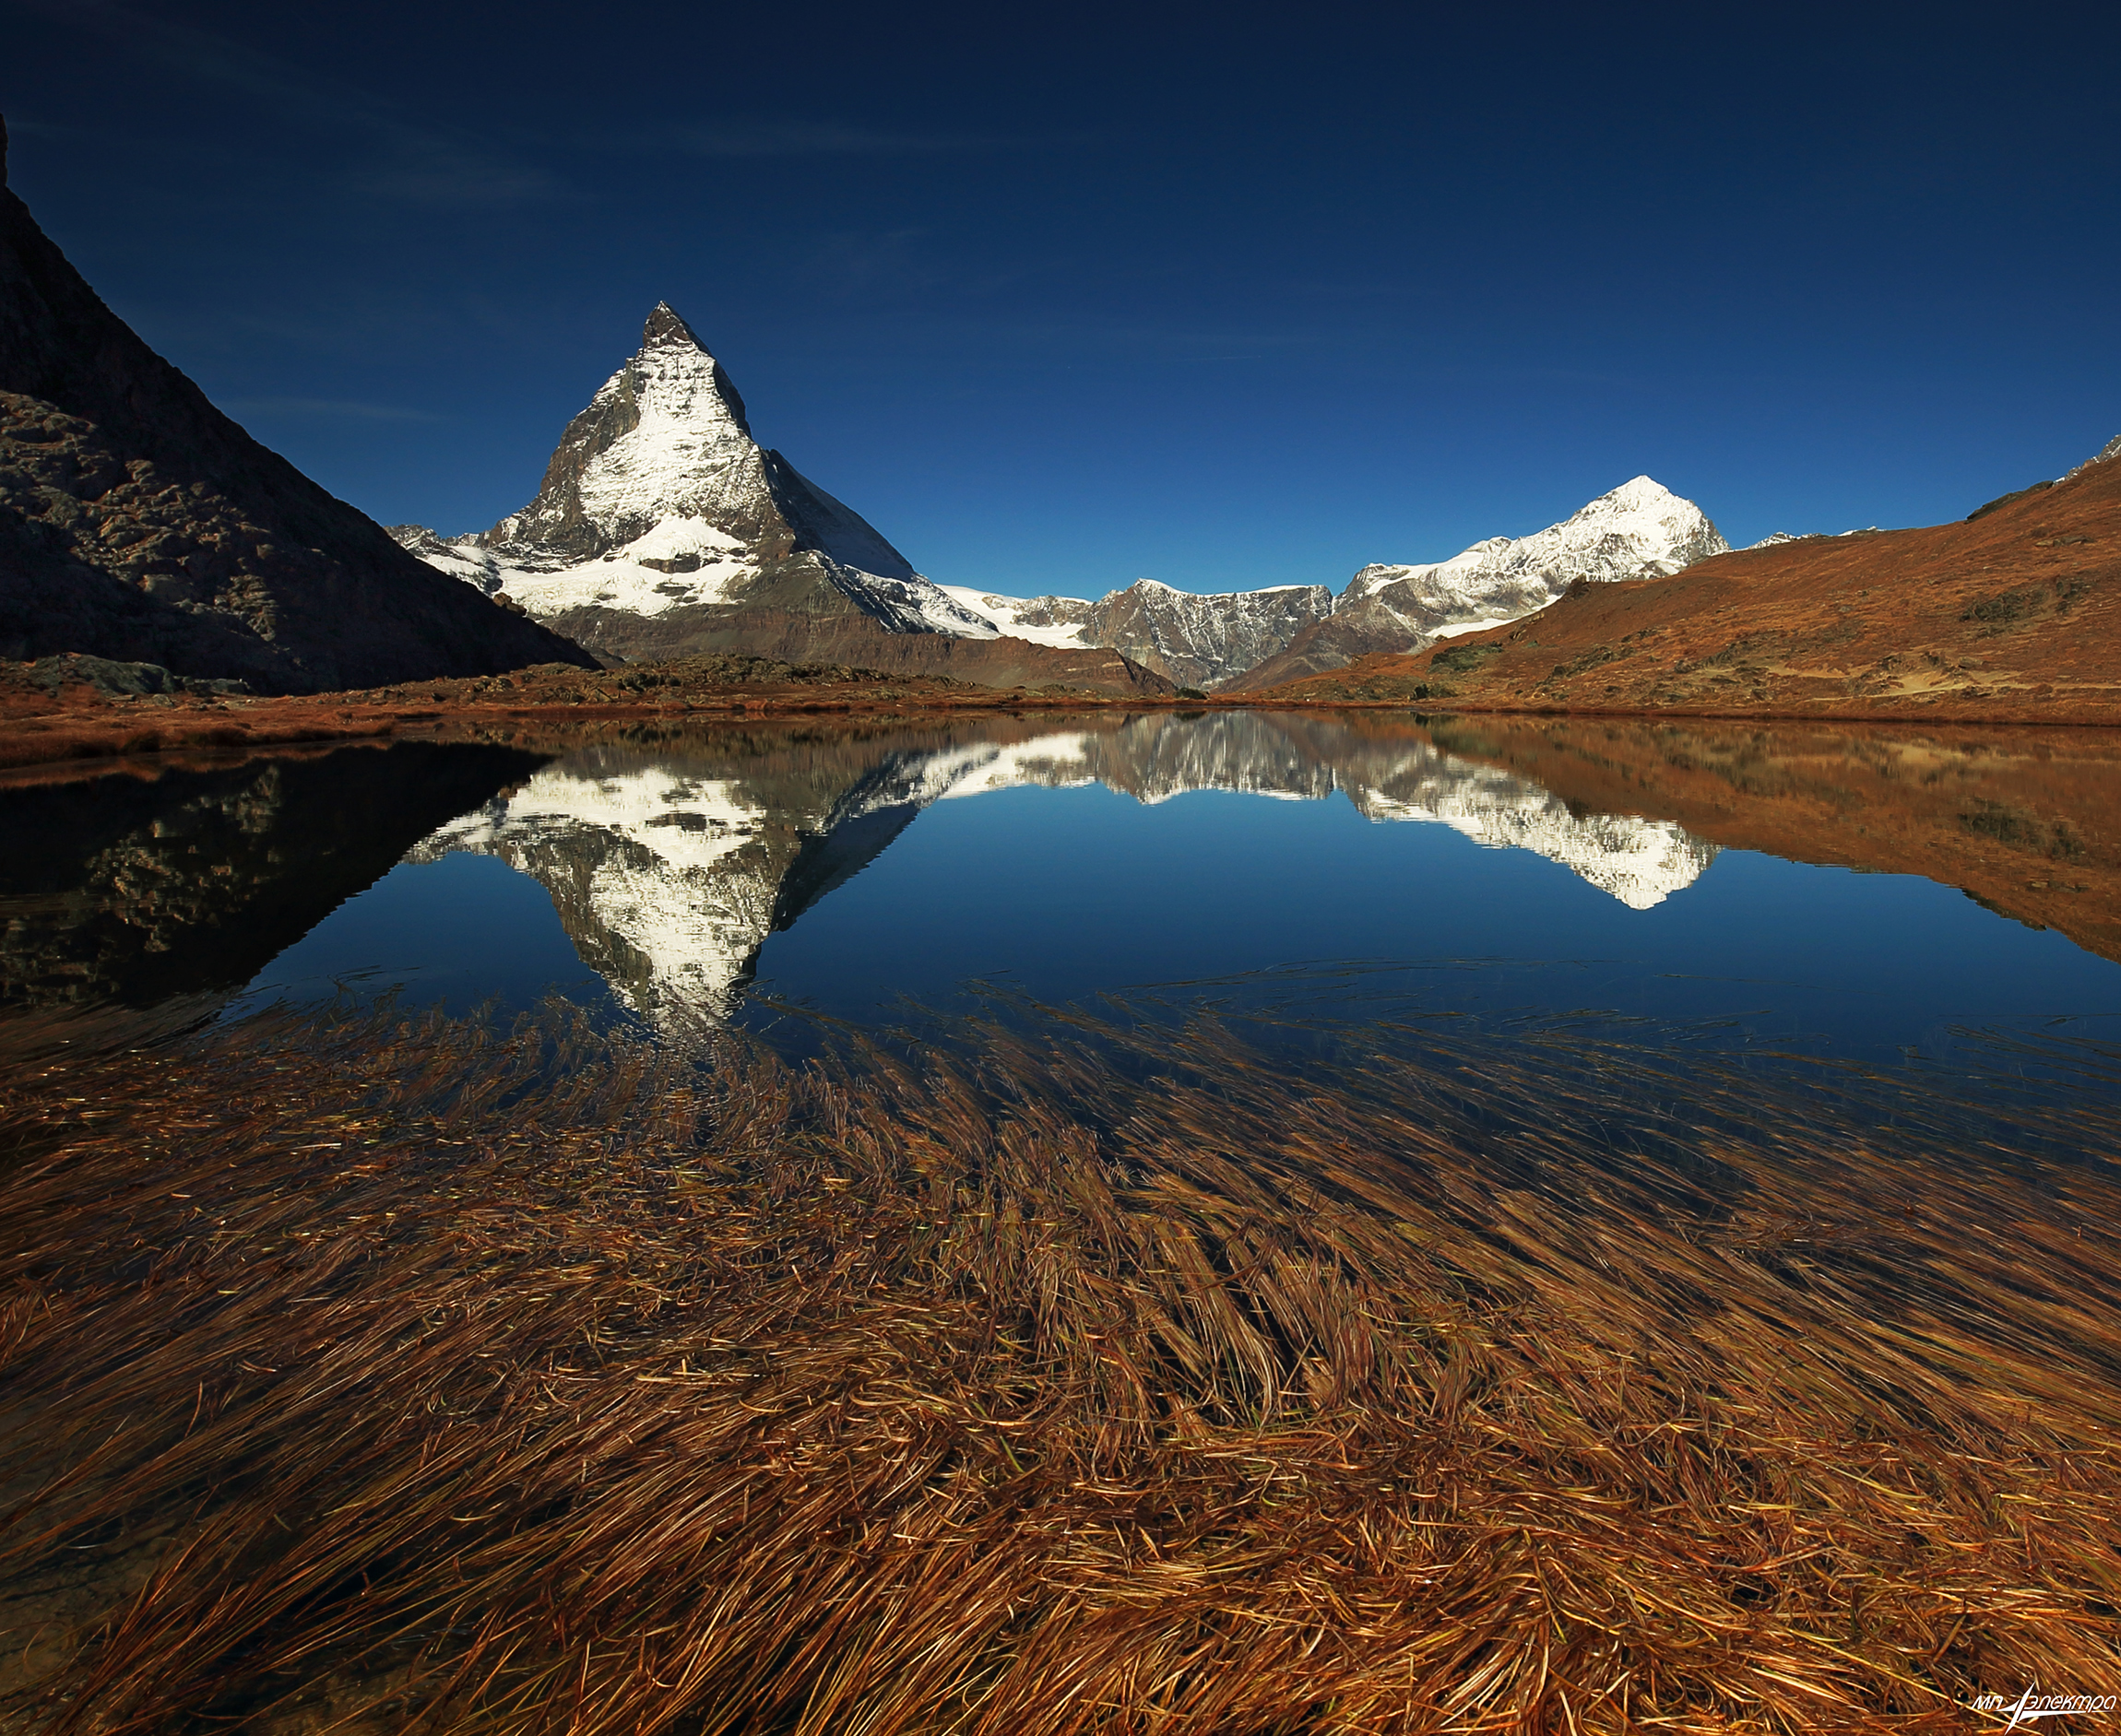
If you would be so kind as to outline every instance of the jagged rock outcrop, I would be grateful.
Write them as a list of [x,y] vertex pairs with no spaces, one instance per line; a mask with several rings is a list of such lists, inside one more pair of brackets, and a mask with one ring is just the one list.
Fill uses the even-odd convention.
[[193,382],[154,352],[98,298],[6,184],[6,134],[0,123],[0,656],[19,659],[70,653],[160,665],[183,677],[239,679],[259,692],[305,692],[591,659],[563,638],[436,577],[356,509],[334,498],[214,407]]
[[1332,616],[1334,599],[1328,586],[1293,585],[1229,593],[1192,594],[1145,578],[1095,601],[1051,596],[1022,599],[960,587],[946,587],[956,599],[986,615],[1006,631],[1058,646],[1109,647],[1181,686],[1212,690],[1286,649],[1301,632]]
[[954,641],[1000,642],[998,626],[924,578],[874,527],[752,439],[742,399],[720,364],[667,302],[649,313],[639,350],[606,382],[562,435],[536,499],[487,531],[447,539],[421,526],[397,526],[390,534],[419,558],[610,655],[637,661],[730,651],[915,673],[944,673],[999,686],[1086,686],[1116,693],[1167,691],[1168,684],[1111,655],[1060,655],[1024,640],[986,654],[949,648]]
[[1566,521],[1523,538],[1491,537],[1442,562],[1418,566],[1375,564],[1357,573],[1327,619],[1296,636],[1285,651],[1227,683],[1231,691],[1257,691],[1341,667],[1371,653],[1417,650],[1440,636],[1500,624],[1546,608],[1578,580],[1598,583],[1667,576],[1730,548],[1701,510],[1642,475],[1590,502]]

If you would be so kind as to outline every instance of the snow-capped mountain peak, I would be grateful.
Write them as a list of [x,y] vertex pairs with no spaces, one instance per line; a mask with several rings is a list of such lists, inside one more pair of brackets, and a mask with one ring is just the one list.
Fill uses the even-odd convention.
[[888,631],[995,638],[995,624],[933,586],[870,524],[753,440],[743,401],[724,368],[679,313],[663,301],[647,314],[638,351],[608,378],[563,433],[535,500],[483,534],[444,539],[418,526],[397,526],[393,535],[432,564],[492,592],[505,591],[532,612],[590,646],[624,655],[666,655],[760,631],[793,617],[866,616]]
[[1523,538],[1492,537],[1476,543],[1446,561],[1425,565],[1374,564],[1357,573],[1348,588],[1342,606],[1399,586],[1410,593],[1404,600],[1440,613],[1435,625],[1463,616],[1469,605],[1479,613],[1499,613],[1491,604],[1508,600],[1493,593],[1536,589],[1546,593],[1534,607],[1542,607],[1577,576],[1597,581],[1665,575],[1729,548],[1700,509],[1643,474],[1593,500],[1565,520]]

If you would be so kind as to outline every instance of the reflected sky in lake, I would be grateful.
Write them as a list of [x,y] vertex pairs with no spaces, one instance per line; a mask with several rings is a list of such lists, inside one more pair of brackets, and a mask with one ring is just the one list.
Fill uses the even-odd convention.
[[426,744],[85,783],[0,797],[49,846],[0,858],[6,997],[14,1004],[148,1004],[178,993],[297,998],[399,988],[410,1003],[527,1005],[550,989],[683,1038],[780,1002],[871,1022],[905,997],[948,1007],[974,979],[1058,1002],[1123,991],[1271,999],[1305,969],[1315,990],[1403,1012],[1727,1022],[1733,1039],[1860,1055],[1939,1046],[1952,1026],[2064,1021],[2074,1034],[2114,1033],[2121,1005],[2107,817],[2083,794],[2115,787],[2110,746],[1700,732],[1244,713],[1013,718],[475,746]]

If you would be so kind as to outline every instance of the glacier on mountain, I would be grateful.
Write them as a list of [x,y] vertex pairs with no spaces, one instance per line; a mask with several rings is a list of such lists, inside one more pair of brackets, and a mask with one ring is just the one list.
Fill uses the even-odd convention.
[[1419,632],[1481,618],[1511,620],[1553,602],[1575,579],[1606,582],[1667,575],[1730,548],[1704,513],[1646,476],[1639,476],[1586,504],[1570,518],[1523,538],[1494,537],[1475,544],[1447,561],[1425,565],[1374,564],[1357,572],[1341,598],[1338,613],[1366,603],[1380,603]]

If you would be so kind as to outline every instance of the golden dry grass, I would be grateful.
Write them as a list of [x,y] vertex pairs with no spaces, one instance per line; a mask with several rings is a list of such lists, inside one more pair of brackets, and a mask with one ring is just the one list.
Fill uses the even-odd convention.
[[597,1038],[581,1026],[350,1020],[327,1030],[279,1015],[182,1047],[22,1069],[8,1094],[0,1399],[0,1726],[39,1731],[382,1730],[919,1733],[1964,1730],[1977,1693],[2121,1690],[2121,1330],[2114,1057],[2056,1050],[1989,1116],[1958,1109],[1939,1082],[1677,1056],[1573,1035],[1505,1044],[1420,1032],[1347,1036],[1279,1060],[1213,1021],[1022,1020],[796,1069],[737,1037],[703,1061]]

